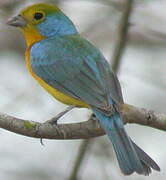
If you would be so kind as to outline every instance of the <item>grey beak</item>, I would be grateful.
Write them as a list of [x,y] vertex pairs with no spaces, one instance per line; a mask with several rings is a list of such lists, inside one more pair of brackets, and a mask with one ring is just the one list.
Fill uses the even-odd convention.
[[22,27],[26,25],[28,23],[26,21],[22,16],[18,15],[19,16],[15,16],[9,19],[7,22],[8,25],[18,27]]

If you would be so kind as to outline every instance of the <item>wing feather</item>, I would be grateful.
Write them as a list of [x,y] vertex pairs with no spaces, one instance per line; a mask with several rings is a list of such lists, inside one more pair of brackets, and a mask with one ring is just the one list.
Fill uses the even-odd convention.
[[80,38],[80,36],[69,36],[67,37],[59,38],[55,38],[50,40],[46,40],[33,46],[31,50],[31,64],[33,72],[35,73],[47,83],[51,86],[57,89],[63,93],[77,99],[81,100],[94,107],[99,108],[106,107],[113,101],[109,99],[112,99],[116,102],[123,102],[120,86],[116,76],[114,75],[105,59],[98,49],[97,50],[94,46],[84,39]]

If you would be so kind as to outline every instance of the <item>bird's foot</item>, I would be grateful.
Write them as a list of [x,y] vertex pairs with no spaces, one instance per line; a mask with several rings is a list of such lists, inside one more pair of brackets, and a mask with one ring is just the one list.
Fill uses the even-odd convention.
[[[74,106],[70,106],[68,107],[63,111],[53,118],[52,117],[49,121],[48,119],[46,122],[43,123],[49,123],[49,124],[57,126],[57,121],[64,115],[70,111],[74,108],[76,107]],[[43,140],[41,137],[40,140],[41,145],[44,145]]]
[[61,112],[56,116],[45,122],[46,123],[50,123],[52,125],[57,125],[58,120],[64,115],[70,111],[74,108],[76,107],[74,106],[70,106],[68,107],[63,111]]
[[98,123],[99,123],[99,121],[94,113],[92,113],[90,117],[90,119]]
[[97,124],[99,128],[101,127],[99,119],[97,119],[96,115],[93,113],[91,116],[92,120],[94,120]]
[[91,117],[92,119],[96,121],[98,121],[98,120],[95,114],[93,113],[92,112]]

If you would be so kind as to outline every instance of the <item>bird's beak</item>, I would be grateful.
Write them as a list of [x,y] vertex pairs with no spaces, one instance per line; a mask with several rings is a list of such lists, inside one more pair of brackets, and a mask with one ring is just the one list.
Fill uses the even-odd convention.
[[18,15],[19,16],[15,16],[9,19],[7,22],[8,25],[18,27],[22,27],[26,26],[27,22],[26,21],[22,16]]

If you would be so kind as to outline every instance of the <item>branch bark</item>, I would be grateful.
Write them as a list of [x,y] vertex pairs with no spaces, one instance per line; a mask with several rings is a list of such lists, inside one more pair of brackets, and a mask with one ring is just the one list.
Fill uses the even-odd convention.
[[[0,113],[0,127],[15,133],[30,137],[48,139],[88,139],[93,137],[97,137],[105,134],[104,130],[101,127],[98,122],[99,121],[94,120],[93,116],[90,117],[88,121],[81,122],[77,123],[64,124],[52,125],[48,123],[41,123],[33,121],[26,120],[20,119],[15,117]],[[160,114],[154,112],[154,111],[143,109],[145,108],[138,108],[131,105],[125,104],[123,107],[122,113],[124,121],[124,123],[134,123],[147,126],[166,131],[166,114]]]

